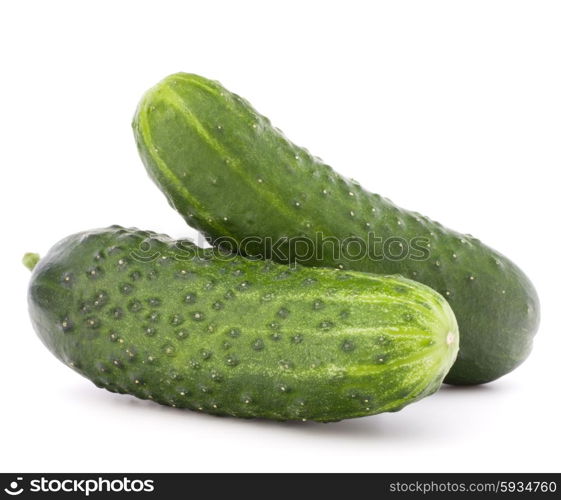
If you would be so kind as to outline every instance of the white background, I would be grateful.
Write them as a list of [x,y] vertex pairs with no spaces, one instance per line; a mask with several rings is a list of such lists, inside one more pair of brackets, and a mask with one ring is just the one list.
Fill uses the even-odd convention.
[[[560,357],[559,170],[561,166],[561,3],[557,1],[461,1],[227,2],[117,1],[75,2],[3,1],[0,8],[0,136],[2,240],[1,244],[0,411],[0,471],[560,471]],[[37,339],[28,319],[25,294],[30,274],[20,263],[24,251],[45,252],[62,237],[73,232],[118,223],[166,232],[174,236],[194,235],[148,179],[136,152],[129,122],[142,92],[166,75],[178,71],[195,72],[217,80],[248,99],[292,139],[369,188],[460,231],[469,232],[511,257],[533,280],[541,297],[543,318],[533,354],[523,366],[494,384],[468,388],[445,387],[437,394],[399,412],[333,424],[279,423],[218,418],[167,408],[102,391],[58,362]]]

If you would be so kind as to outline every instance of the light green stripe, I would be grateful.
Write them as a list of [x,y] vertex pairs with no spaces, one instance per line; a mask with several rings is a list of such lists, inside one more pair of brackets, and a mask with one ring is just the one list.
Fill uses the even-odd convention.
[[[367,375],[375,371],[380,371],[378,370],[372,370],[379,367],[389,371],[402,367],[409,364],[414,364],[418,362],[425,361],[432,359],[434,352],[441,349],[441,346],[437,346],[414,352],[411,356],[386,363],[377,365],[372,364],[347,367],[347,372],[351,375]],[[431,373],[431,377],[436,374]]]
[[195,199],[180,180],[160,156],[157,149],[154,145],[149,127],[149,121],[146,115],[146,107],[144,107],[141,112],[144,117],[143,121],[145,126],[141,126],[140,129],[144,139],[144,142],[151,156],[158,166],[160,171],[172,185],[174,189],[179,190],[186,200],[196,208],[199,213],[204,218],[204,222],[216,230],[233,238],[235,236],[220,224],[212,224],[209,220],[215,221],[210,214],[203,209],[199,201]]

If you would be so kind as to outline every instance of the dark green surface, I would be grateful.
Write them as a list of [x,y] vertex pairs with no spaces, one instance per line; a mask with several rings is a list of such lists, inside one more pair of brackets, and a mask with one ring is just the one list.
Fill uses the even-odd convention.
[[[246,101],[224,89],[220,84],[195,75],[177,74],[169,77],[147,92],[138,107],[133,126],[140,154],[150,175],[187,222],[218,244],[225,236],[235,243],[234,247],[251,255],[266,255],[270,245],[265,241],[240,247],[245,238],[257,236],[277,241],[284,237],[306,237],[314,241],[318,233],[341,240],[350,237],[368,242],[369,232],[387,243],[391,237],[401,237],[410,253],[402,260],[393,260],[387,255],[400,256],[399,240],[393,243],[383,259],[362,258],[356,259],[334,255],[329,248],[323,254],[304,259],[289,257],[285,245],[281,247],[285,255],[269,255],[280,262],[295,260],[310,266],[328,266],[386,274],[400,274],[430,286],[447,298],[457,317],[462,338],[459,356],[445,382],[456,384],[475,384],[489,382],[511,371],[528,356],[539,321],[539,302],[533,286],[520,269],[508,259],[471,236],[456,233],[425,217],[398,207],[388,200],[365,190],[357,183],[344,178],[305,150],[291,143]],[[421,254],[414,246],[430,250],[426,260],[416,260]],[[370,244],[370,251],[379,256],[381,250]]]
[[178,243],[163,235],[114,227],[72,235],[59,243],[39,263],[33,272],[29,292],[30,315],[41,340],[60,360],[101,387],[174,406],[217,414],[278,419],[307,419],[330,421],[396,410],[437,390],[458,352],[457,324],[448,303],[430,288],[403,278],[302,267],[291,268],[268,261],[253,261],[238,256],[218,257],[187,242]]

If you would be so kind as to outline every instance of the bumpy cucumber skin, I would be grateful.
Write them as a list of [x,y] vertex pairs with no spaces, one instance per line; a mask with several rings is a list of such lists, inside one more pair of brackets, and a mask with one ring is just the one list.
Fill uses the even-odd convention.
[[251,260],[234,255],[218,258],[188,242],[178,243],[163,235],[116,226],[72,235],[56,245],[33,271],[29,292],[31,321],[43,342],[58,358],[98,386],[167,405],[215,414],[283,420],[302,419],[333,421],[396,410],[436,391],[453,362],[458,350],[457,321],[445,299],[429,288],[401,277],[384,277],[361,273],[301,267],[291,268],[268,261]]
[[[275,240],[304,236],[313,240],[317,233],[341,239],[353,236],[367,242],[369,232],[385,241],[397,235],[406,239],[423,238],[430,244],[430,258],[422,261],[409,257],[401,260],[364,258],[358,260],[325,252],[320,258],[293,259],[305,265],[338,267],[344,269],[386,274],[397,273],[430,286],[446,297],[455,312],[462,337],[458,359],[444,382],[454,384],[478,384],[492,381],[513,370],[529,356],[539,321],[539,301],[534,287],[521,270],[507,258],[469,235],[459,234],[417,213],[401,209],[388,200],[365,190],[357,183],[341,176],[307,151],[291,143],[247,102],[216,83],[196,75],[179,73],[172,75],[147,92],[138,107],[133,123],[138,148],[148,172],[172,205],[190,225],[202,231],[212,243],[228,237],[238,246],[247,238],[256,236]],[[268,255],[265,243],[243,246],[247,255]],[[288,260],[278,253],[270,256],[282,263]]]

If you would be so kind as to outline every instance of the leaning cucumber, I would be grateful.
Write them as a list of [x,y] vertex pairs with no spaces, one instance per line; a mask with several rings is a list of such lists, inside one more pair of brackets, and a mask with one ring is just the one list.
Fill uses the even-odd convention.
[[133,126],[139,150],[148,172],[188,223],[201,231],[215,244],[226,244],[245,254],[270,257],[281,262],[298,261],[305,265],[339,267],[343,269],[389,274],[397,273],[431,286],[447,298],[457,317],[463,339],[458,359],[445,382],[459,384],[477,384],[491,381],[514,369],[528,356],[539,321],[539,302],[533,286],[520,269],[508,259],[471,236],[456,233],[416,213],[399,208],[386,199],[366,191],[355,182],[345,179],[307,151],[294,145],[246,102],[217,83],[195,75],[177,74],[169,77],[147,92],[138,107]]
[[[216,255],[213,249],[202,250],[189,242],[174,241],[160,234],[116,227],[74,234],[58,243],[34,269],[29,290],[30,313],[35,328],[43,342],[62,361],[100,387],[169,405],[212,413],[246,417],[331,421],[396,410],[437,390],[458,353],[458,333],[455,318],[445,299],[428,287],[401,277],[384,277],[363,273],[287,266],[230,255]],[[26,263],[32,266],[36,258],[26,257]]]

